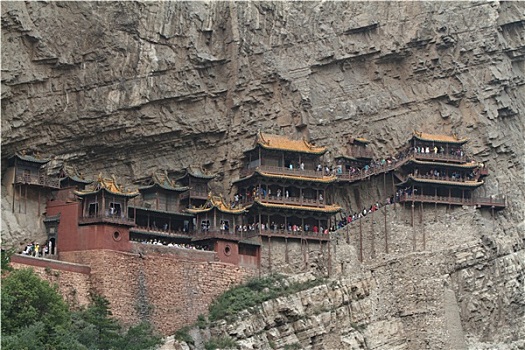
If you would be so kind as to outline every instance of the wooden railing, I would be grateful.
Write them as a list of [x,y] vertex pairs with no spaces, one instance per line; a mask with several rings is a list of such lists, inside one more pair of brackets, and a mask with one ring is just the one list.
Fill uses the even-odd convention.
[[[256,196],[255,199],[263,203],[274,204],[287,204],[299,206],[324,208],[326,204],[324,200],[320,200],[304,198],[296,197],[288,197],[288,198],[281,196],[279,197],[271,195],[273,196]],[[250,197],[242,200],[241,204],[245,206],[254,203],[254,198]]]
[[23,174],[19,174],[15,176],[15,183],[38,185],[47,187],[56,188],[60,188],[60,183],[59,179],[50,177],[46,175],[39,175]]
[[506,208],[506,198],[498,196],[492,197],[484,197],[464,198],[441,196],[419,195],[409,194],[405,194],[400,197],[400,202],[416,202],[437,203],[457,205],[463,205],[478,206],[500,208]]
[[92,216],[88,216],[79,218],[79,223],[82,224],[101,223],[99,222],[118,224],[130,226],[134,226],[134,220],[126,217],[117,216],[113,215],[96,215]]
[[178,230],[171,230],[167,229],[165,230],[161,228],[156,227],[152,227],[142,226],[137,225],[131,229],[130,232],[144,233],[154,235],[172,236],[185,237],[189,237],[190,233]]
[[389,164],[387,163],[383,165],[371,167],[367,170],[362,169],[352,174],[348,173],[342,174],[336,174],[339,181],[347,181],[351,182],[363,180],[373,176],[388,172],[397,169],[411,159],[411,157],[405,157],[405,158],[395,161]]
[[438,160],[451,161],[461,163],[467,162],[467,156],[465,155],[461,156],[442,153],[424,153],[412,152],[415,159],[422,160]]
[[459,178],[447,176],[424,175],[419,174],[411,174],[409,175],[417,179],[435,180],[440,181],[447,181],[461,183],[476,183],[475,179],[469,180],[461,177]]
[[207,199],[209,194],[208,191],[191,190],[191,189],[187,191],[182,193],[179,198],[181,199],[185,199],[190,197],[192,198],[203,199]]

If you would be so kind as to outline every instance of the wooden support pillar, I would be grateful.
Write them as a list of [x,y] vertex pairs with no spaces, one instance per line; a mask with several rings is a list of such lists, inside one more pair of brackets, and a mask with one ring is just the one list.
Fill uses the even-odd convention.
[[451,206],[451,188],[449,188],[449,193],[448,206],[450,212]]
[[435,197],[434,199],[435,203],[434,201],[435,207],[435,215],[434,222],[437,222],[438,215],[437,208],[437,199],[438,201],[437,194],[437,187],[435,187]]
[[350,222],[349,224],[347,220],[346,227],[346,243],[349,244],[350,244],[349,234],[349,230]]
[[426,249],[426,237],[425,228],[423,222],[423,202],[421,202],[420,211],[420,220],[422,224],[421,227],[423,238],[423,251],[427,250]]
[[327,243],[328,245],[328,277],[332,276],[331,275],[331,243],[330,238]]
[[359,234],[360,240],[359,238],[360,244],[360,249],[359,258],[362,263],[363,261],[363,241],[362,226],[362,222],[363,218],[360,218],[359,221]]
[[396,197],[396,193],[394,177],[394,171],[392,171],[391,174],[392,186],[394,202],[394,210],[397,210],[395,203]]
[[374,258],[375,258],[375,243],[374,224],[374,213],[373,211],[370,215],[369,213],[371,224],[371,257]]
[[16,190],[16,186],[17,185],[13,184],[13,188],[12,193],[13,191],[12,202],[12,211],[14,214],[15,208],[15,200]]
[[412,239],[413,247],[413,251],[416,251],[416,233],[414,221],[415,221],[414,216],[415,204],[416,203],[412,202],[411,210],[412,216],[412,223],[413,235]]
[[21,213],[21,209],[22,197],[22,187],[23,186],[19,185],[19,206],[18,210],[19,208],[19,213]]
[[289,263],[289,259],[288,244],[288,240],[286,236],[285,239],[285,263]]
[[415,224],[414,213],[415,202],[413,201],[412,200],[411,211],[411,225],[413,228]]
[[38,209],[37,214],[39,218],[40,216],[40,210],[41,202],[40,204],[41,200],[41,193],[39,189],[38,192]]
[[384,219],[385,237],[385,253],[387,254],[389,253],[388,246],[388,237],[387,220],[387,206],[385,206],[384,209]]
[[307,269],[308,265],[308,258],[309,248],[309,244],[307,239],[304,239],[305,244],[304,257],[304,268]]
[[27,197],[28,187],[26,184],[24,194],[24,214],[27,214]]
[[423,202],[420,202],[420,209],[419,213],[420,211],[419,215],[420,213],[419,218],[419,223],[422,224],[422,220],[423,220],[422,216],[423,208]]
[[269,271],[273,270],[272,269],[272,265],[271,248],[271,235],[269,235],[268,238],[268,252],[269,267]]

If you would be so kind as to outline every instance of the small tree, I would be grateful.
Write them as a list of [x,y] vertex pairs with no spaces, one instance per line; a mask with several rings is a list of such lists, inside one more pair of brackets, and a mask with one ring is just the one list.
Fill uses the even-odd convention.
[[2,292],[1,298],[2,306],[1,314],[2,318],[2,322],[1,327],[3,335],[10,335],[25,327],[29,326],[37,322],[41,322],[46,327],[68,327],[70,318],[69,308],[57,291],[56,286],[51,286],[48,282],[41,279],[30,269],[20,269],[9,273],[9,275],[3,279],[1,288]]

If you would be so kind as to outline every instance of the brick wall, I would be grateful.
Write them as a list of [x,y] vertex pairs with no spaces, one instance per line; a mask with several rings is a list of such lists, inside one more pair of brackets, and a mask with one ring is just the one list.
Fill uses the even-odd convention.
[[98,250],[75,252],[65,252],[61,254],[61,259],[83,264],[89,264],[91,268],[91,284],[96,291],[107,297],[110,302],[113,315],[127,325],[135,324],[142,319],[150,320],[164,335],[173,334],[177,329],[195,322],[199,314],[206,314],[209,305],[215,297],[231,287],[240,283],[250,275],[256,274],[258,270],[250,270],[230,264],[213,261],[210,257],[210,252],[191,251],[181,250],[180,254],[172,253],[179,248],[171,248],[172,254],[152,250],[155,248],[139,249],[136,244],[134,248],[137,253],[130,253],[106,250]]

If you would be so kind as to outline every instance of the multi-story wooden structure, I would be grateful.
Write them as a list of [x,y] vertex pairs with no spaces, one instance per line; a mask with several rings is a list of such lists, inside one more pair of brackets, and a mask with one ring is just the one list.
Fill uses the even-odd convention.
[[192,241],[197,244],[212,247],[221,261],[237,264],[248,267],[260,267],[260,244],[257,240],[251,239],[258,235],[254,229],[249,229],[245,222],[245,217],[246,211],[243,207],[232,208],[232,205],[226,202],[222,196],[214,196],[210,194],[205,204],[197,208],[190,208],[185,211],[196,216],[196,229],[192,234]]
[[351,138],[346,146],[346,153],[337,155],[335,157],[336,167],[334,168],[336,175],[352,175],[369,165],[373,157],[373,154],[369,146],[370,141],[363,138]]
[[27,204],[28,198],[38,201],[38,217],[41,213],[40,206],[41,198],[46,198],[52,191],[60,188],[60,183],[58,179],[47,175],[45,165],[51,160],[41,158],[37,156],[16,153],[8,159],[8,166],[6,173],[3,177],[8,187],[8,193],[12,195],[12,212],[27,213]]
[[403,181],[397,185],[406,190],[400,201],[436,203],[445,203],[451,205],[473,205],[500,208],[505,207],[505,201],[491,197],[485,198],[474,195],[474,190],[483,185],[483,177],[488,175],[487,168],[482,164],[469,159],[464,148],[467,139],[460,139],[455,136],[441,135],[435,135],[419,132],[415,132],[411,140],[411,157],[403,163],[402,170],[395,174]]
[[93,183],[93,180],[87,179],[81,174],[77,170],[74,166],[71,166],[64,164],[61,169],[59,173],[60,188],[73,188],[77,190],[84,190],[87,185]]
[[155,173],[144,183],[137,189],[140,193],[140,197],[135,197],[129,208],[128,216],[134,220],[136,226],[131,229],[131,240],[139,240],[155,238],[161,238],[166,239],[173,235],[177,236],[186,235],[193,229],[193,215],[183,212],[180,203],[180,195],[185,192],[190,188],[178,186],[174,180],[170,179],[167,173]]
[[209,184],[210,181],[215,178],[216,175],[208,174],[200,168],[192,167],[187,167],[184,174],[175,181],[182,187],[187,187],[189,191],[185,191],[180,197],[180,202],[182,207],[187,208],[200,207],[206,203],[211,190]]
[[335,175],[327,172],[323,165],[322,157],[328,150],[324,147],[317,147],[304,140],[295,140],[282,136],[259,133],[256,138],[254,147],[244,152],[247,166],[242,170],[240,179],[234,181],[237,191],[233,201],[234,207],[238,205],[249,210],[248,219],[249,223],[256,223],[260,234],[264,236],[269,234],[273,235],[278,231],[285,234],[313,236],[322,236],[323,231],[330,227],[332,217],[341,209],[338,205],[334,204],[330,186],[336,181]]
[[[129,251],[129,228],[134,226],[134,222],[127,216],[129,200],[139,194],[135,191],[127,191],[116,183],[115,178],[103,178],[100,174],[98,178],[91,187],[83,190],[76,190],[72,192],[78,197],[79,202],[67,203],[48,204],[48,214],[53,215],[61,213],[60,223],[58,227],[58,252],[95,249],[108,249]],[[70,203],[77,207],[68,208]],[[61,204],[64,209],[59,209]],[[72,214],[76,211],[76,215]]]

